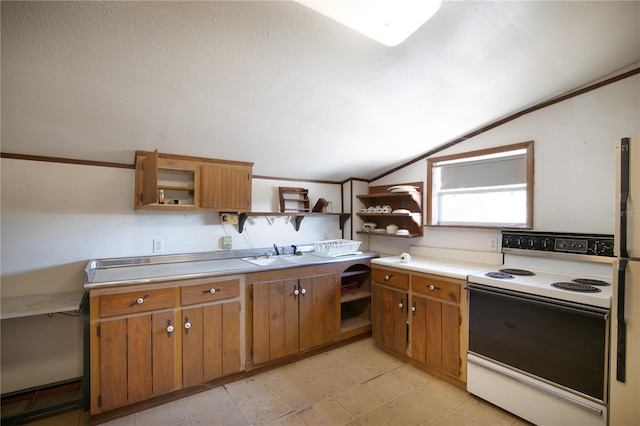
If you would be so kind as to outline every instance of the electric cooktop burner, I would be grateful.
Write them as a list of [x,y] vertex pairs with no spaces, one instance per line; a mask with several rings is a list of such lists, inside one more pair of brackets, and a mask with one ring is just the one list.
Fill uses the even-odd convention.
[[499,269],[501,270],[499,271],[507,274],[523,276],[533,276],[536,274],[535,273],[528,270],[523,269],[511,268],[507,268],[503,269]]
[[502,279],[511,279],[515,278],[511,275],[507,273],[503,272],[495,272],[491,271],[493,272],[488,272],[484,275],[491,278]]
[[551,286],[565,290],[572,291],[589,293],[593,293],[600,292],[600,289],[591,285],[575,282],[558,282],[550,284]]
[[576,283],[594,286],[608,286],[611,284],[610,283],[603,281],[594,279],[584,278],[579,278],[571,280]]

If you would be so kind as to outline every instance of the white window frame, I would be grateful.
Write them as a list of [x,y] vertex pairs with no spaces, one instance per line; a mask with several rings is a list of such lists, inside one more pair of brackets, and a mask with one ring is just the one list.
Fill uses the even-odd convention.
[[[428,163],[427,190],[427,226],[490,228],[508,228],[531,229],[533,224],[533,141],[453,155],[429,158]],[[442,200],[449,195],[460,194],[464,195],[479,194],[487,194],[488,198],[492,194],[507,191],[513,192],[514,197],[521,199],[524,191],[524,205],[518,208],[524,209],[524,220],[516,223],[498,217],[494,219],[481,214],[486,211],[480,210],[477,220],[470,219],[460,221],[442,218]],[[457,164],[462,165],[466,164],[471,165],[498,159],[515,159],[522,156],[524,165],[523,176],[516,182],[510,182],[507,176],[503,184],[499,181],[486,186],[440,189],[440,171],[445,167]],[[462,180],[466,179],[463,174]]]

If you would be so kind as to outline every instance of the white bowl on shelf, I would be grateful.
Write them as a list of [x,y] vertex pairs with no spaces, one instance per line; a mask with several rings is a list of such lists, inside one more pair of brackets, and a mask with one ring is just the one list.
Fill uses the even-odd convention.
[[397,235],[402,236],[406,236],[410,235],[410,232],[406,229],[399,229],[394,233]]
[[390,234],[395,234],[399,229],[399,227],[398,226],[394,224],[391,224],[386,227],[386,232]]

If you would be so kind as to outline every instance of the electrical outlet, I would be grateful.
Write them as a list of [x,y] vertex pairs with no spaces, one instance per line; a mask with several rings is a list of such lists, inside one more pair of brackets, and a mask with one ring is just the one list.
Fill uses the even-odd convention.
[[163,246],[163,240],[161,239],[154,239],[153,242],[153,251],[154,253],[159,252],[163,252],[164,247]]
[[498,239],[496,238],[490,238],[489,241],[489,250],[494,251],[498,251]]
[[232,237],[230,236],[222,236],[221,239],[221,248],[227,250],[232,248]]

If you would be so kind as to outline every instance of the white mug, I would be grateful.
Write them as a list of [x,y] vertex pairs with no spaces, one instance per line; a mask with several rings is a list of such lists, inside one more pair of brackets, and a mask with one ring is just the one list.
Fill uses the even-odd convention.
[[400,255],[400,259],[401,263],[408,263],[411,261],[411,257],[409,253],[403,253]]

